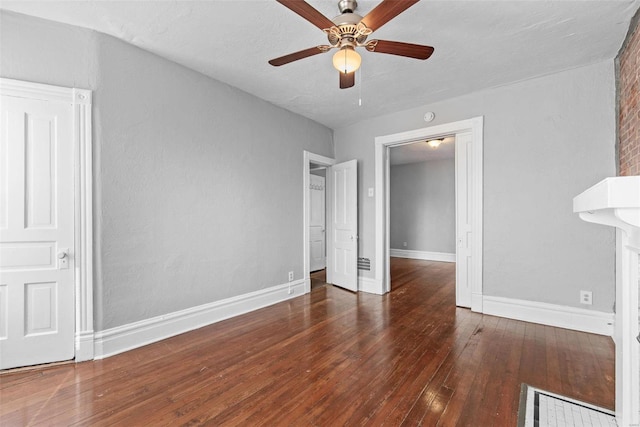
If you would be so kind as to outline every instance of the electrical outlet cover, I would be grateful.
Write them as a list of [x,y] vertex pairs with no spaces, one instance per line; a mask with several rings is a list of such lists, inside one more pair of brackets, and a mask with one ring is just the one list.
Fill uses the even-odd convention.
[[588,305],[592,305],[592,292],[590,291],[581,290],[580,293],[580,303],[583,304]]

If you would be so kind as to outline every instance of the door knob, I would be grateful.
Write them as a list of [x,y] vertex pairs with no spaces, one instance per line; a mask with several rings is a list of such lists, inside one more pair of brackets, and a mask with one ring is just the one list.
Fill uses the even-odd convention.
[[57,254],[57,258],[59,259],[58,264],[58,268],[61,269],[68,269],[69,267],[69,248],[60,248],[60,249]]

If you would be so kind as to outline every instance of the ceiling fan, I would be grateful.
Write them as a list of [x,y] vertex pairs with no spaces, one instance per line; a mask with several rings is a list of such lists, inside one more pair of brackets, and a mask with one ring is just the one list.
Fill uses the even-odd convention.
[[341,13],[331,21],[303,0],[276,0],[320,29],[327,35],[329,45],[321,45],[276,58],[269,61],[272,66],[279,66],[318,54],[327,52],[332,49],[338,49],[333,58],[333,64],[340,74],[340,88],[345,89],[355,85],[355,71],[360,67],[361,58],[355,49],[363,47],[369,52],[390,54],[425,60],[432,55],[434,48],[429,46],[400,42],[383,40],[371,40],[367,41],[367,37],[386,23],[420,0],[384,0],[369,13],[364,18],[354,12],[357,6],[357,0],[339,0],[338,7]]

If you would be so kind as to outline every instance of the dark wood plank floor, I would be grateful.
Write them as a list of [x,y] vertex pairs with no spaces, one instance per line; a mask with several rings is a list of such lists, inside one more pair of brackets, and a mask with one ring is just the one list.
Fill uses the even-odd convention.
[[612,409],[614,405],[614,349],[610,338],[478,314],[454,306],[454,264],[410,260],[392,259],[393,292],[385,296],[351,293],[329,285],[315,286],[310,294],[100,361],[65,365],[0,375],[0,425],[195,425],[338,426],[342,425],[515,426],[520,386],[522,382]]

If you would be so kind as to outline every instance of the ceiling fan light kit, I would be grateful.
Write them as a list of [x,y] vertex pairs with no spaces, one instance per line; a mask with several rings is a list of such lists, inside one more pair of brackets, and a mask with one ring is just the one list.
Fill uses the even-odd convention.
[[355,85],[355,71],[361,66],[361,57],[355,49],[364,47],[368,52],[390,54],[424,60],[430,57],[434,51],[433,47],[408,43],[382,40],[371,40],[367,41],[367,37],[386,23],[420,0],[384,0],[379,4],[368,14],[364,18],[354,12],[358,3],[354,0],[339,0],[338,5],[341,14],[331,21],[303,0],[276,0],[323,31],[327,37],[329,45],[321,45],[270,60],[269,63],[274,66],[279,66],[318,54],[327,52],[332,49],[339,49],[333,57],[333,64],[340,74],[340,88],[344,89]]
[[360,67],[361,63],[361,56],[356,52],[354,48],[349,46],[345,46],[335,53],[333,57],[333,65],[336,69],[342,73],[349,73],[354,72]]

